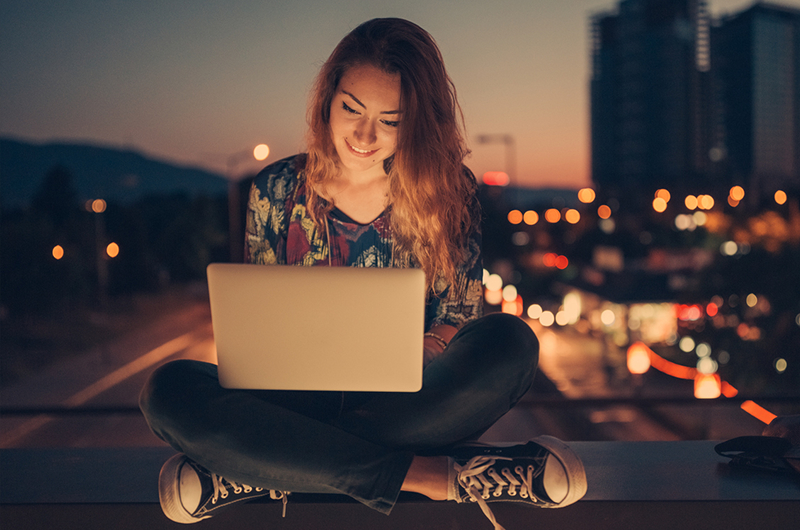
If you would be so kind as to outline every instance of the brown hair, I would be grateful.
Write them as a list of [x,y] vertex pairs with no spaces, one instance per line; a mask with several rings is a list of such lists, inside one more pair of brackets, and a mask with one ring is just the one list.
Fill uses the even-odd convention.
[[432,37],[418,25],[402,19],[385,18],[370,20],[360,25],[342,39],[323,66],[316,80],[309,107],[308,155],[305,168],[309,191],[308,202],[311,215],[317,225],[333,206],[318,195],[325,182],[337,175],[337,157],[329,128],[331,103],[340,81],[349,68],[358,65],[369,65],[400,76],[402,121],[399,127],[396,151],[384,164],[390,183],[391,223],[397,250],[411,254],[426,274],[428,287],[434,287],[440,277],[452,285],[462,284],[455,271],[463,259],[469,233],[479,222],[474,196],[476,185],[474,176],[462,166],[462,162],[467,153],[463,135],[463,116],[457,101],[455,87],[446,72],[441,54]]

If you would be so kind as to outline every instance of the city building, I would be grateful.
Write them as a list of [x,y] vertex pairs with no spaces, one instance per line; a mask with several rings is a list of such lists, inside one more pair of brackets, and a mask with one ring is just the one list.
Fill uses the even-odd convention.
[[800,178],[800,48],[800,10],[772,4],[759,3],[739,13],[722,18],[712,29],[712,67],[714,92],[716,96],[715,133],[713,153],[724,162],[730,181],[754,192],[753,197],[770,195],[782,187],[796,187]]
[[679,184],[689,185],[708,172],[710,140],[708,133],[707,76],[709,68],[709,21],[704,0],[622,0],[615,12],[601,13],[592,17],[591,134],[592,148],[592,178],[598,186],[607,189],[654,189]]

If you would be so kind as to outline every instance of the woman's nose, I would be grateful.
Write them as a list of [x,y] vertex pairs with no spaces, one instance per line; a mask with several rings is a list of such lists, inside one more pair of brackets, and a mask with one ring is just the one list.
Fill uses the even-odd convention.
[[374,123],[370,120],[366,119],[361,119],[358,123],[355,132],[356,139],[364,145],[371,145],[376,141],[377,137]]

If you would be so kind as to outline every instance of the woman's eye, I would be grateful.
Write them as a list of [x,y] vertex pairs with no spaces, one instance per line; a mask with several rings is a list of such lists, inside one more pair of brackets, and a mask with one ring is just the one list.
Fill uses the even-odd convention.
[[383,123],[388,126],[393,127],[398,127],[398,126],[400,122],[398,121],[390,121],[382,120],[382,124]]
[[344,101],[342,104],[343,105],[343,109],[348,112],[354,114],[358,114],[358,112],[352,108],[348,106]]

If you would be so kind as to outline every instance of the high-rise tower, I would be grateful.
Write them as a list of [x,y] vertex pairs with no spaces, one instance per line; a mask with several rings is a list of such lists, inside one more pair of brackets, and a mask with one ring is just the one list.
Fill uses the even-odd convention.
[[788,184],[798,186],[800,177],[800,58],[800,10],[761,2],[735,15],[724,17],[712,29],[712,64],[715,92],[718,97],[715,144],[720,156],[724,157],[731,181],[763,195]]
[[603,13],[592,18],[591,138],[592,142],[592,178],[600,187],[621,189],[635,187],[647,189],[677,185],[689,185],[707,173],[709,145],[708,128],[708,111],[705,80],[709,66],[709,44],[708,21],[704,0],[621,0],[616,13]]

